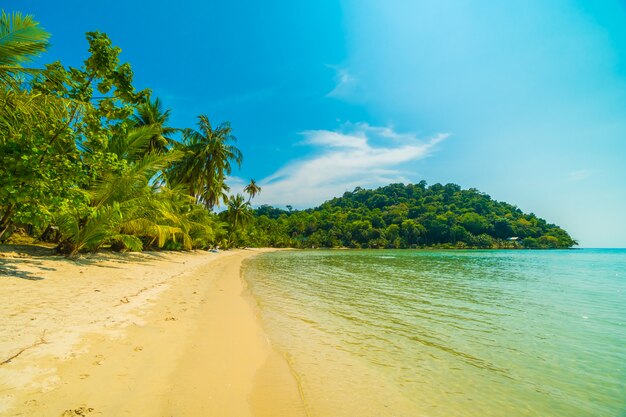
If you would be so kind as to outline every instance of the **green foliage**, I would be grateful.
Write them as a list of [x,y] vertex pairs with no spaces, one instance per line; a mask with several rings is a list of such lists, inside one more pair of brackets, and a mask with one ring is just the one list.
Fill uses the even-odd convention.
[[149,127],[155,130],[150,139],[147,151],[150,152],[165,153],[174,142],[172,135],[176,133],[178,129],[173,128],[168,126],[168,122],[170,117],[170,110],[164,110],[163,105],[158,97],[153,101],[148,99],[136,107],[136,112],[131,118],[132,124],[136,127]]
[[450,248],[568,248],[577,244],[564,230],[541,219],[532,214],[525,214],[516,207],[506,203],[494,201],[489,196],[474,189],[464,190],[456,184],[435,184],[429,187],[423,181],[418,184],[393,184],[373,190],[356,189],[352,192],[326,202],[317,208],[301,211],[286,211],[264,205],[255,211],[255,217],[248,229],[248,244],[260,246],[385,248],[411,248],[428,246]]
[[[16,71],[5,72],[14,81],[0,84],[0,242],[8,237],[13,228],[20,226],[58,243],[58,250],[71,256],[83,251],[94,251],[106,246],[116,250],[140,250],[160,248],[190,249],[211,247],[227,236],[226,226],[217,217],[190,197],[187,188],[177,187],[165,175],[189,155],[183,150],[172,150],[172,134],[179,130],[167,126],[169,110],[164,110],[158,98],[151,102],[148,90],[136,92],[132,84],[133,73],[129,65],[119,61],[120,48],[113,46],[107,35],[97,32],[88,32],[89,55],[80,68],[65,68],[59,61],[48,65],[42,71],[33,71],[31,80],[18,79]],[[10,18],[3,13],[0,26],[0,72],[7,64],[16,65],[45,49],[47,36],[30,17],[23,18],[18,13]],[[240,152],[227,143],[233,138],[227,123],[212,131],[207,116],[201,116],[203,132],[209,138],[210,157],[227,158],[226,162],[216,161],[210,172],[192,173],[186,178],[192,183],[200,181],[222,183],[226,173],[230,172],[229,157],[241,162]],[[193,174],[206,175],[196,179]]]
[[39,25],[29,14],[25,16],[18,12],[8,14],[3,11],[0,17],[0,82],[12,84],[11,75],[27,72],[22,65],[43,52],[49,47],[48,39],[50,35],[44,30]]
[[228,199],[227,193],[229,189],[225,182],[226,176],[232,172],[232,161],[240,167],[243,157],[241,151],[233,145],[236,140],[229,123],[223,123],[214,129],[206,115],[200,115],[198,123],[198,130],[184,129],[182,142],[176,143],[174,149],[178,150],[183,154],[182,158],[169,169],[168,174],[169,180],[172,185],[186,187],[189,195],[195,198],[197,202],[202,203],[210,210],[222,202],[226,203]]
[[228,236],[229,246],[236,245],[245,245],[246,240],[241,233],[244,227],[248,225],[253,216],[253,214],[250,208],[250,203],[246,201],[243,195],[238,194],[228,200],[228,209],[222,213],[222,217],[229,223],[229,232]]
[[257,184],[256,183],[254,179],[251,179],[249,184],[244,187],[244,192],[248,194],[249,195],[248,202],[257,195],[261,192],[261,187]]
[[[12,222],[22,222],[39,225],[50,219],[50,213],[56,210],[62,202],[75,196],[70,192],[81,172],[79,164],[80,155],[71,135],[64,127],[64,118],[67,114],[65,102],[61,99],[23,90],[5,88],[0,91],[0,240],[7,237],[7,231]],[[51,140],[55,130],[60,132],[56,141]]]

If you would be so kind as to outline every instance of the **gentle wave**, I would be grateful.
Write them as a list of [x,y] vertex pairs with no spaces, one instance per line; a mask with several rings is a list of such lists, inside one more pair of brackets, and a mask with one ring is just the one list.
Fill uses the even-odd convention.
[[626,407],[626,299],[626,251],[597,250],[559,251],[393,251],[300,251],[272,253],[255,258],[246,264],[245,276],[261,308],[266,327],[277,347],[288,354],[302,384],[313,415],[329,417],[346,415],[373,416],[619,416]]

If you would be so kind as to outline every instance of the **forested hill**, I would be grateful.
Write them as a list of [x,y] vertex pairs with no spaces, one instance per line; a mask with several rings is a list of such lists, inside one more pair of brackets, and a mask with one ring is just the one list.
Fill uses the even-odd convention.
[[288,211],[266,206],[257,209],[253,220],[242,238],[250,244],[259,246],[327,247],[378,248],[411,248],[429,246],[463,248],[568,248],[577,244],[565,230],[532,214],[526,214],[513,205],[493,200],[490,196],[475,189],[463,189],[455,184],[436,184],[429,186],[423,181],[417,184],[393,184],[373,190],[359,188],[324,203],[317,208],[300,211]]

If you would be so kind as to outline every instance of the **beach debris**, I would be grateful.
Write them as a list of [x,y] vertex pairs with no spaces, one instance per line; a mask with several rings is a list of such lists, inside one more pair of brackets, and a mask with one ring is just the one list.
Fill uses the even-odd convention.
[[90,413],[94,411],[94,408],[88,407],[80,407],[76,409],[71,409],[65,410],[61,416],[62,417],[68,417],[85,416]]
[[130,302],[129,298],[137,297],[138,296],[145,291],[158,286],[165,283],[167,281],[165,280],[149,287],[144,287],[135,293],[124,297],[120,299],[120,303],[114,306],[119,306],[123,304],[127,304]]
[[32,344],[21,349],[15,354],[6,359],[1,362],[0,361],[0,366],[11,362],[11,361],[19,356],[27,350],[28,350],[37,346],[48,343],[45,339],[45,334],[47,330],[47,329],[42,332],[42,333],[40,337],[37,341]]

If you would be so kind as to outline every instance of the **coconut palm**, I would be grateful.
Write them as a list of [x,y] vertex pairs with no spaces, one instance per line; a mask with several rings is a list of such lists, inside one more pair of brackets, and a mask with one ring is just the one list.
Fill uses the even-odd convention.
[[167,125],[171,115],[169,109],[163,111],[163,105],[158,97],[153,101],[148,99],[137,107],[135,114],[131,116],[131,122],[136,127],[152,127],[156,128],[156,132],[152,135],[147,148],[147,152],[165,153],[173,142],[172,135],[179,130]]
[[251,179],[249,184],[245,187],[244,188],[244,192],[245,192],[249,195],[248,200],[248,202],[250,202],[252,198],[253,198],[261,192],[261,187],[257,185],[254,179]]
[[51,35],[41,28],[31,15],[23,15],[19,12],[14,12],[8,15],[3,9],[0,19],[0,81],[5,82],[12,82],[16,81],[10,75],[19,72],[33,72],[22,68],[22,65],[45,51],[49,47],[48,39]]
[[226,193],[229,189],[225,182],[226,176],[232,172],[232,162],[240,166],[243,158],[240,150],[233,145],[236,139],[228,122],[221,124],[217,128],[213,128],[207,116],[201,115],[198,122],[198,130],[184,129],[182,141],[175,148],[182,151],[184,155],[179,162],[173,164],[167,174],[171,185],[183,185],[187,188],[189,195],[195,197],[197,202],[203,204],[209,209],[227,201]]
[[230,232],[231,236],[242,227],[248,224],[252,217],[252,213],[249,202],[245,201],[245,196],[238,194],[228,200],[228,207],[226,217],[230,225]]
[[[75,192],[82,195],[86,204],[66,207],[55,215],[55,223],[62,236],[58,249],[72,256],[83,250],[96,250],[106,244],[122,249],[138,250],[155,245],[161,247],[170,239],[181,241],[184,248],[191,249],[192,239],[182,226],[181,215],[193,201],[187,196],[187,201],[180,199],[176,200],[162,190],[161,185],[150,180],[173,162],[179,154],[172,152],[164,155],[155,153],[143,153],[154,132],[154,127],[144,127],[131,130],[125,137],[115,136],[110,139],[110,154],[126,162],[117,170],[98,174],[90,182],[86,189],[76,189]],[[90,159],[91,149],[85,148],[86,161]]]

